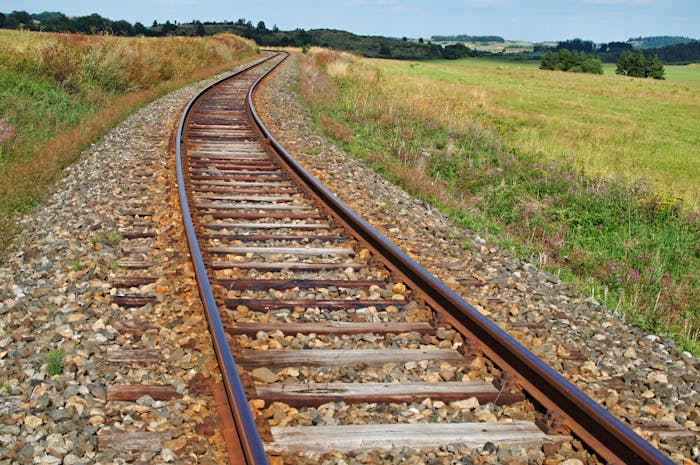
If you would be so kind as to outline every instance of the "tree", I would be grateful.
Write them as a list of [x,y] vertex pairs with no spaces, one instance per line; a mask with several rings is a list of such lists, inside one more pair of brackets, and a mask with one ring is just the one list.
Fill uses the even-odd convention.
[[457,44],[449,45],[442,47],[441,53],[443,58],[448,59],[458,59],[468,57],[473,55],[472,51],[462,43]]
[[115,35],[128,36],[134,36],[135,34],[134,27],[128,22],[124,20],[120,20],[112,23],[112,31]]
[[543,57],[540,64],[540,69],[549,70],[556,70],[574,72],[580,72],[598,74],[603,74],[601,59],[588,55],[583,52],[570,51],[566,49],[562,49],[555,53],[551,51],[547,51]]
[[76,28],[73,22],[62,13],[58,12],[46,12],[46,11],[39,14],[32,15],[33,19],[40,21],[40,30],[52,32],[76,32]]
[[6,27],[13,28],[18,28],[25,27],[31,29],[33,25],[32,19],[28,12],[24,11],[14,11],[6,17]]
[[267,30],[266,27],[265,23],[263,21],[259,21],[257,24],[257,28],[256,26],[257,31],[261,32],[265,32]]
[[557,70],[557,55],[549,49],[545,53],[541,61],[539,68],[545,70]]
[[623,52],[620,57],[616,65],[616,74],[637,77],[645,77],[645,58],[641,50],[636,50],[633,52]]
[[162,26],[161,30],[164,36],[165,35],[173,35],[177,33],[178,29],[179,29],[177,25],[173,24],[168,20],[167,20],[165,24]]
[[196,21],[195,24],[196,24],[195,31],[195,35],[198,36],[202,37],[206,35],[206,31],[204,26],[200,21]]
[[570,51],[574,51],[590,53],[595,50],[595,44],[591,41],[585,41],[576,37],[575,39],[559,42],[555,49],[555,50],[559,50],[566,49]]
[[647,76],[654,79],[663,80],[666,78],[664,77],[665,71],[663,65],[659,60],[658,55],[654,55],[652,58],[647,60],[647,73],[646,71]]
[[145,26],[141,23],[137,21],[134,25],[134,33],[137,35],[147,35],[148,31]]
[[79,17],[74,19],[78,31],[88,34],[94,34],[103,33],[111,30],[112,21],[97,14],[91,14],[93,15]]
[[664,76],[665,71],[662,64],[659,60],[658,55],[656,55],[650,59],[646,58],[641,50],[636,50],[633,52],[623,52],[621,55],[616,67],[616,74],[634,77],[639,77],[644,78],[651,77],[655,79],[665,79]]

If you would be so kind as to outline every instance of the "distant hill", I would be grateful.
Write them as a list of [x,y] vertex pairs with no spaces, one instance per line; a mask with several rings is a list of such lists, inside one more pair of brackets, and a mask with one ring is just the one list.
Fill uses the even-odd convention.
[[680,36],[650,36],[648,37],[643,37],[631,38],[626,41],[636,48],[647,49],[653,49],[666,47],[683,44],[687,44],[697,42],[696,39]]
[[[347,51],[368,57],[377,58],[410,59],[414,60],[429,59],[450,58],[448,54],[454,52],[455,47],[444,47],[440,45],[404,39],[396,39],[379,36],[362,36],[344,31],[329,29],[320,29],[283,31],[275,28],[269,29],[263,24],[259,23],[255,28],[250,23],[240,20],[233,24],[217,24],[203,23],[207,33],[228,31],[253,40],[262,46],[272,47],[297,46],[318,46]],[[471,55],[471,51],[462,46],[456,58]]]
[[475,36],[460,34],[461,35],[438,36],[432,36],[431,40],[435,42],[470,42],[474,43],[483,42],[505,42],[505,39],[499,36]]

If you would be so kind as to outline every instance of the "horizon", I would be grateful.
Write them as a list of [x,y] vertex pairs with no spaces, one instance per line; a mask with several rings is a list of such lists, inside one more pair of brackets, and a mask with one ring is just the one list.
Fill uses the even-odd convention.
[[40,0],[4,1],[2,12],[24,11],[35,15],[47,11],[59,11],[68,16],[85,16],[95,13],[114,21],[125,20],[133,24],[137,21],[149,27],[155,19],[159,24],[167,22],[188,23],[196,20],[217,22],[234,21],[244,17],[255,25],[262,20],[269,29],[276,25],[280,30],[308,29],[339,29],[356,34],[415,39],[464,34],[474,36],[499,36],[511,41],[552,42],[576,38],[601,43],[624,41],[636,37],[665,36],[681,36],[696,39],[700,22],[700,2],[692,0],[573,0],[566,2],[551,0],[528,1],[504,0],[437,0],[429,5],[417,0],[341,0],[318,5],[311,1],[281,2],[274,0],[253,0],[237,6],[221,0],[164,0],[105,2],[98,5],[84,0],[69,0],[62,2],[58,10],[55,2]]

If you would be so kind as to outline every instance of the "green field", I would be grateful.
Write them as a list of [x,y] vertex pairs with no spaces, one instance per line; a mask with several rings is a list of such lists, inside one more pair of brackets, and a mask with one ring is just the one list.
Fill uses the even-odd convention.
[[700,82],[700,64],[696,63],[682,66],[665,66],[666,74],[666,79],[672,81]]
[[697,208],[700,202],[700,130],[700,65],[668,67],[669,80],[662,81],[622,77],[614,74],[614,65],[608,65],[604,76],[538,70],[537,62],[515,62],[508,60],[475,58],[462,60],[419,63],[387,62],[382,64],[382,68],[389,78],[415,85],[424,80],[456,86],[455,95],[469,100],[474,92],[480,95],[480,104],[468,109],[460,102],[458,118],[478,119],[481,124],[496,127],[504,137],[508,146],[554,159],[564,157],[573,158],[588,174],[622,176],[629,180],[643,178],[653,183],[659,191],[670,192],[683,198],[687,204]]
[[[449,60],[444,60],[423,62],[427,64],[430,63],[448,65],[457,63],[461,65],[468,64],[467,66],[492,68],[507,67],[539,69],[540,60],[519,60],[514,57],[501,58],[479,57],[459,60],[456,62]],[[665,65],[666,75],[665,73],[666,80],[671,81],[700,82],[700,63],[685,65]],[[603,68],[604,74],[615,74],[616,65],[612,63],[603,63]]]

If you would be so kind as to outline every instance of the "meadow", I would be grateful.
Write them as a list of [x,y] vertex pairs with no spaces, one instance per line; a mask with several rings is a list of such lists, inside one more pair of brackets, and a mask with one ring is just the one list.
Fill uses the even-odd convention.
[[483,125],[496,127],[509,147],[552,159],[563,157],[572,158],[577,165],[592,175],[623,175],[630,181],[641,178],[649,181],[660,190],[668,191],[683,198],[689,205],[700,206],[700,130],[700,83],[683,81],[657,81],[622,77],[613,74],[594,77],[582,74],[541,71],[533,67],[499,65],[490,66],[479,59],[413,65],[399,62],[382,64],[382,70],[390,76],[405,76],[404,82],[438,83],[460,87],[463,93],[478,90],[483,99],[473,101],[471,112]]
[[517,255],[555,273],[579,287],[584,294],[629,317],[648,330],[672,337],[686,349],[700,354],[700,219],[699,212],[700,196],[700,87],[697,83],[635,79],[614,75],[589,75],[554,72],[503,64],[492,66],[479,60],[417,63],[362,59],[343,53],[314,49],[301,58],[300,90],[319,126],[352,153],[369,161],[380,172],[418,196],[438,206],[458,222],[507,247]]
[[175,37],[155,38],[93,36],[0,30],[0,253],[11,240],[15,216],[29,210],[39,202],[51,184],[60,177],[62,169],[78,158],[82,150],[138,108],[157,97],[186,84],[234,67],[256,55],[255,43],[230,34],[204,38]]
[[[489,68],[508,67],[538,69],[540,64],[540,60],[532,60],[518,59],[517,55],[506,57],[484,57],[464,59],[456,61],[444,60],[431,62],[435,64],[452,65],[450,64],[467,65],[473,67],[482,67]],[[700,62],[686,65],[665,65],[665,78],[669,81],[696,82],[700,82]],[[615,75],[616,65],[613,63],[603,63],[603,68],[604,74]],[[424,62],[429,64],[430,62]]]

